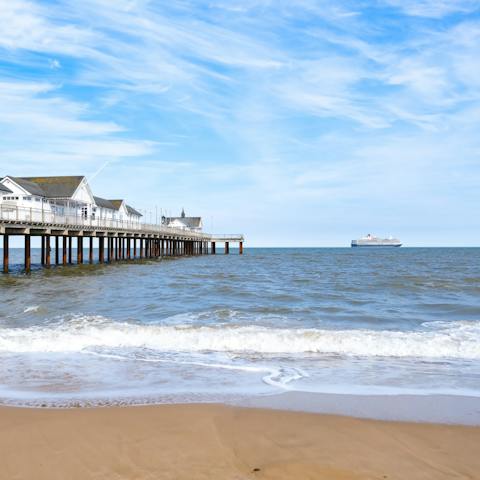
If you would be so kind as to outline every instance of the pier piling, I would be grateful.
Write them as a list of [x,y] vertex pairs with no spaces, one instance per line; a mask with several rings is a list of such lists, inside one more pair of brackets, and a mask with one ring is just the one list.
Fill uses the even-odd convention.
[[65,265],[67,264],[67,237],[63,235],[62,240],[63,245],[62,252],[62,264]]
[[41,235],[40,239],[41,241],[41,264],[44,265],[45,263],[45,239],[44,235]]
[[46,235],[44,236],[45,246],[45,264],[46,266],[50,266],[51,260],[51,252],[50,235]]
[[3,239],[3,271],[4,273],[8,273],[9,269],[9,238],[8,234],[4,234]]
[[83,264],[83,237],[79,236],[77,238],[77,264]]
[[104,262],[104,237],[99,237],[99,263],[103,264]]
[[91,235],[89,238],[89,264],[93,264],[93,238]]
[[73,240],[71,236],[69,237],[68,238],[68,263],[71,264],[72,264],[72,252],[73,248],[72,246]]
[[55,235],[55,264],[58,265],[59,263],[59,239],[58,235]]
[[25,240],[24,249],[25,263],[24,261],[25,266],[25,270],[27,273],[31,271],[31,239],[30,235],[25,235],[24,241]]

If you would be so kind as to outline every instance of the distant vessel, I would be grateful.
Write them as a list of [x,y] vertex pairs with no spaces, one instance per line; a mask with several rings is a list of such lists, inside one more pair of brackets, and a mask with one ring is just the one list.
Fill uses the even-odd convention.
[[351,247],[400,247],[402,244],[398,239],[390,237],[385,239],[381,239],[370,234],[357,240],[351,240]]

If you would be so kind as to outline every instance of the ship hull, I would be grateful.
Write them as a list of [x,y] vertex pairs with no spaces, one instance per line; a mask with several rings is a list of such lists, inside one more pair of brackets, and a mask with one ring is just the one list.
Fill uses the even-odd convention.
[[356,244],[352,243],[351,246],[352,247],[356,248],[371,247],[389,247],[391,248],[400,247],[403,245],[401,244],[379,244],[381,243],[375,244]]

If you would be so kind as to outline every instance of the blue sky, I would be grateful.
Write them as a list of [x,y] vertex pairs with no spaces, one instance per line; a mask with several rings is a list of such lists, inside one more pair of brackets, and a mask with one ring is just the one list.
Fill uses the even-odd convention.
[[208,1],[86,0],[0,0],[0,169],[2,174],[21,175],[87,174],[97,195],[108,197],[123,197],[140,210],[178,213],[183,206],[188,214],[204,216],[207,231],[245,233],[250,246],[343,246],[364,233],[399,236],[407,245],[479,245],[480,233],[480,1],[440,0],[315,1],[311,0],[212,0]]

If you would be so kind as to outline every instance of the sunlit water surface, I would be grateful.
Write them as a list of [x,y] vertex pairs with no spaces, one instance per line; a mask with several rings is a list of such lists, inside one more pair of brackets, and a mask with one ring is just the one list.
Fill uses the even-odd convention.
[[22,250],[12,251],[13,274],[0,276],[0,403],[23,405],[59,405],[196,401],[216,401],[288,391],[353,393],[366,394],[427,393],[480,396],[480,249],[247,249],[243,257],[236,254],[125,263],[108,266],[93,265],[37,268],[28,277],[21,272]]

